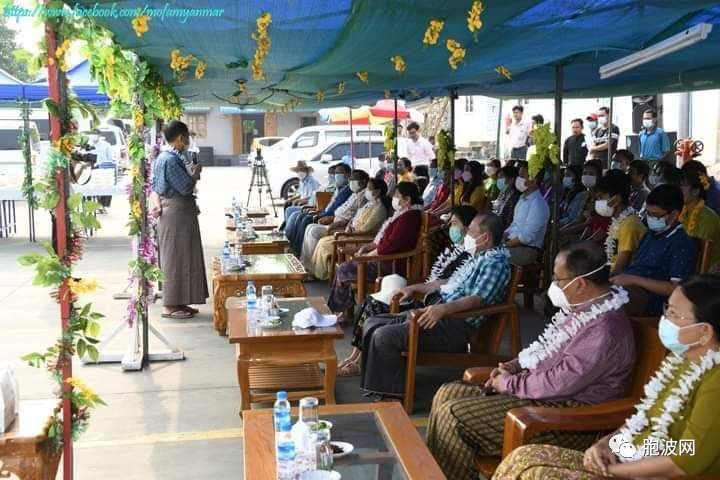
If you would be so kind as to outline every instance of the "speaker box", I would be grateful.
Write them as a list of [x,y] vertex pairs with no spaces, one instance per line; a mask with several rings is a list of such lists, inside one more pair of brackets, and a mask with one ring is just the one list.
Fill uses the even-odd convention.
[[644,96],[632,96],[632,132],[638,134],[642,127],[643,115],[645,111],[652,109],[656,111],[658,115],[658,126],[662,128],[662,96],[658,95],[648,95]]

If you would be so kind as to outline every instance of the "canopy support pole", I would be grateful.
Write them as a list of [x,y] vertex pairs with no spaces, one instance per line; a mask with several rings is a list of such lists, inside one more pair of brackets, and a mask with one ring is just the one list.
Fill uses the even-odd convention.
[[[63,480],[73,480],[73,475],[72,403],[70,398],[72,387],[66,380],[72,376],[72,355],[68,353],[59,353],[59,365],[61,369],[63,397],[62,403],[63,475]],[[68,179],[67,168],[57,170],[56,176],[56,186],[59,197],[53,216],[54,249],[59,259],[64,259],[67,253],[68,225],[67,199],[68,195]],[[63,73],[57,69],[58,62],[47,62],[49,98],[58,106],[60,115],[51,115],[50,120],[51,139],[53,143],[57,142],[64,134],[60,116],[66,111],[66,94],[62,91],[67,88],[64,80]],[[67,279],[60,286],[58,297],[60,306],[61,322],[63,337],[69,334],[71,307]],[[57,33],[52,24],[45,21],[45,32],[48,52],[55,52],[58,44]]]
[[350,135],[350,149],[351,167],[354,171],[355,168],[354,151],[354,145],[353,126],[352,107],[348,107],[349,109],[349,113]]
[[[450,101],[449,99],[450,107],[450,136],[452,140],[452,146],[454,149],[455,143],[455,106],[456,92],[454,89],[449,90]],[[455,206],[455,197],[454,193],[455,189],[454,165],[449,165],[452,172],[451,179],[450,197],[451,201],[450,205],[452,211]]]
[[398,127],[397,100],[397,96],[394,96],[394,140],[394,173],[395,185],[397,188],[398,180],[398,145],[399,141],[398,136]]
[[604,168],[610,169],[612,159],[614,151],[612,140],[613,132],[613,123],[614,101],[614,97],[610,97],[610,102],[608,124],[608,154],[607,163]]
[[503,101],[502,97],[499,98],[498,115],[497,123],[496,144],[496,150],[495,154],[497,159],[499,160],[501,156],[500,144],[501,140],[502,116],[502,111]]
[[[560,171],[560,163],[552,167],[553,172],[552,179],[552,184],[551,239],[551,247],[552,259],[554,259],[559,249],[558,228],[560,193],[561,184]],[[557,144],[561,146],[562,126],[562,105],[564,82],[564,70],[562,65],[555,65],[555,84],[554,111],[555,133]],[[548,265],[544,265],[546,278],[550,278],[552,266],[552,261]]]

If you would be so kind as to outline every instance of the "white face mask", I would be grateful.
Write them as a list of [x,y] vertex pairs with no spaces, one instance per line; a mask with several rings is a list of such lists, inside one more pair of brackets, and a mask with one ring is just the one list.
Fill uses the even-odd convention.
[[519,191],[524,193],[527,189],[527,181],[525,178],[521,177],[517,177],[515,181],[515,188]]
[[477,243],[475,239],[468,234],[467,233],[464,237],[464,248],[470,255],[474,255],[476,253],[477,249]]
[[394,196],[392,200],[392,205],[394,210],[396,210],[396,211],[401,209],[400,199],[398,197]]
[[572,307],[582,305],[589,302],[585,302],[578,304],[570,304],[564,291],[568,287],[577,280],[591,275],[601,270],[608,265],[604,264],[603,265],[592,271],[585,274],[574,277],[568,284],[561,288],[557,285],[557,281],[552,281],[547,293],[547,294],[552,304],[556,307],[567,311],[571,309]]
[[367,189],[366,189],[364,194],[367,201],[372,201],[375,199],[374,195],[374,191]]
[[651,119],[643,119],[643,124],[644,128],[648,129],[653,127],[654,125],[654,121]]
[[596,184],[597,180],[596,176],[592,175],[583,175],[581,179],[582,184],[587,188],[593,188]]
[[595,200],[595,210],[597,214],[603,217],[612,217],[614,213],[614,208],[608,205],[608,200]]
[[354,193],[359,192],[362,188],[359,181],[353,180],[351,180],[350,183],[350,190]]
[[301,180],[307,177],[307,173],[303,171],[299,171],[301,172],[298,172],[298,176]]
[[598,117],[598,121],[601,126],[603,126],[607,125],[608,121],[608,118],[605,116],[600,116],[602,117]]

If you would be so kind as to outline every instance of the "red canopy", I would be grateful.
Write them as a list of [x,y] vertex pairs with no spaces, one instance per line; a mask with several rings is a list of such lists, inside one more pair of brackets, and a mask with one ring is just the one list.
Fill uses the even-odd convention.
[[[394,100],[389,99],[378,100],[374,107],[370,107],[370,111],[373,116],[379,117],[394,118],[395,113],[394,106]],[[410,113],[406,108],[404,102],[398,102],[397,111],[397,119],[405,119],[410,118]]]

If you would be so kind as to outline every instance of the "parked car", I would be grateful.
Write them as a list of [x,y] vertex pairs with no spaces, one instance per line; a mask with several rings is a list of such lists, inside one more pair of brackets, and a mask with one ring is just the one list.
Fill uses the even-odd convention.
[[[25,162],[22,147],[19,143],[19,137],[23,128],[23,121],[19,120],[0,120],[0,174],[11,176],[23,175]],[[41,157],[41,146],[39,133],[36,124],[29,121],[31,154],[31,162],[34,166],[38,164]]]
[[[327,184],[328,179],[327,170],[328,166],[343,161],[343,157],[349,157],[351,147],[350,140],[331,144],[308,160],[308,164],[314,168],[314,176],[323,185]],[[355,168],[365,170],[372,176],[378,168],[378,156],[384,152],[384,139],[380,137],[373,137],[368,141],[356,142],[353,146],[353,155],[355,159]],[[288,198],[296,193],[299,185],[299,178],[289,169],[297,163],[283,163],[283,170],[276,169],[273,162],[272,175],[268,175],[273,195],[277,197]]]

